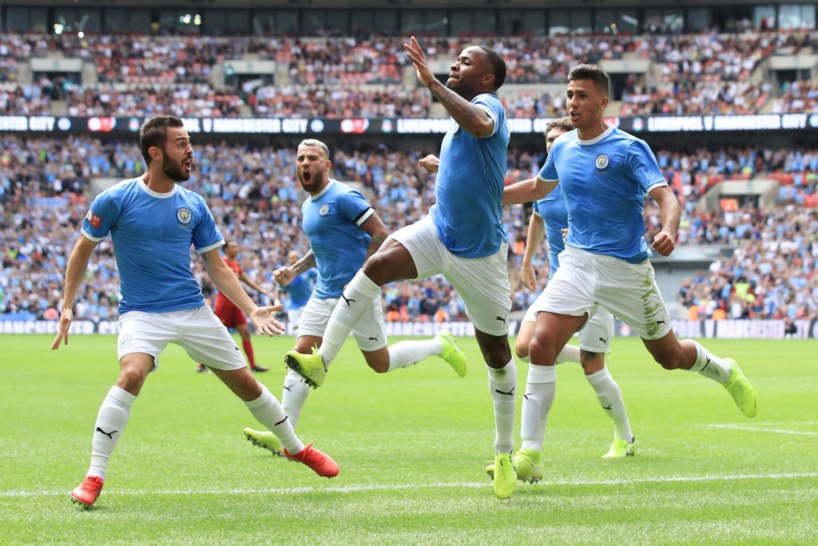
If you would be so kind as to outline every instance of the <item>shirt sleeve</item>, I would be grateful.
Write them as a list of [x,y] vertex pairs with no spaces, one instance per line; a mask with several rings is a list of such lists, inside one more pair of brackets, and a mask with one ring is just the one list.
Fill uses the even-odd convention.
[[548,154],[545,165],[541,169],[538,175],[540,179],[553,182],[559,180],[559,177],[557,172],[554,157],[557,155],[554,153],[557,146],[557,142],[554,142],[551,152]]
[[639,184],[642,191],[646,194],[656,187],[668,185],[656,161],[655,157],[646,142],[639,140],[635,140],[628,148],[627,163],[631,172]]
[[94,200],[82,224],[81,233],[86,237],[94,242],[98,242],[108,236],[112,227],[116,224],[120,211],[119,204],[110,191],[105,191],[98,195]]
[[339,201],[339,208],[344,217],[360,226],[375,212],[360,192],[353,190],[343,195]]
[[216,225],[215,220],[203,199],[197,195],[195,202],[197,212],[198,220],[193,231],[193,244],[198,254],[203,254],[224,245],[224,239],[220,231]]
[[498,99],[492,95],[484,93],[479,95],[472,100],[472,103],[485,111],[492,119],[494,123],[492,133],[487,136],[492,136],[498,132],[500,120],[504,118],[504,111],[502,105]]

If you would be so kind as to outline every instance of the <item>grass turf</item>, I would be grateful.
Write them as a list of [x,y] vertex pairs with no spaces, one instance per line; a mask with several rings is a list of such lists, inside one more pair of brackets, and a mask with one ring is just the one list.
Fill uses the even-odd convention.
[[[332,454],[341,466],[341,476],[332,480],[318,478],[305,467],[275,457],[243,440],[242,427],[258,427],[245,407],[212,375],[194,374],[195,364],[175,345],[162,354],[160,371],[150,377],[136,404],[126,432],[111,461],[106,487],[93,510],[84,511],[69,503],[68,494],[86,472],[95,413],[117,374],[115,338],[107,336],[71,336],[69,346],[50,352],[51,336],[0,336],[0,417],[0,543],[243,543],[520,544],[531,543],[814,543],[818,538],[818,381],[815,340],[707,340],[706,345],[717,354],[736,357],[760,394],[759,416],[746,420],[720,386],[693,373],[661,371],[636,339],[615,339],[609,367],[621,386],[638,444],[637,455],[624,460],[602,461],[614,430],[576,364],[560,365],[557,395],[546,436],[544,481],[537,485],[521,485],[509,501],[496,500],[483,468],[492,458],[493,424],[485,370],[474,340],[458,339],[470,362],[469,376],[461,380],[438,358],[384,377],[369,371],[350,340],[333,366],[326,384],[311,393],[298,425],[301,438]],[[271,372],[257,376],[278,396],[285,371],[280,361],[292,338],[254,339],[258,363],[274,366]],[[524,387],[527,365],[518,362],[520,389]]]

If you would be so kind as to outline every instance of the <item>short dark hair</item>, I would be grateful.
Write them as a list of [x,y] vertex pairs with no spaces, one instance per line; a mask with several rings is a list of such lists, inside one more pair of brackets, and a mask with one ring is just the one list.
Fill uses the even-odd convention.
[[167,115],[153,117],[147,120],[140,129],[139,136],[139,143],[142,155],[148,166],[151,162],[151,158],[148,151],[150,147],[157,147],[164,150],[167,140],[167,127],[181,128],[185,126],[179,117]]
[[546,128],[544,135],[547,135],[551,130],[555,129],[559,129],[566,132],[572,131],[574,129],[570,122],[570,118],[566,116],[566,117],[557,118],[547,123]]
[[592,80],[597,88],[604,96],[608,96],[609,92],[610,78],[598,65],[586,64],[580,64],[571,69],[568,76],[568,81],[583,80]]
[[505,61],[496,51],[486,46],[478,46],[485,54],[487,59],[492,67],[492,72],[495,78],[494,81],[494,89],[495,91],[501,87],[505,81],[507,70]]

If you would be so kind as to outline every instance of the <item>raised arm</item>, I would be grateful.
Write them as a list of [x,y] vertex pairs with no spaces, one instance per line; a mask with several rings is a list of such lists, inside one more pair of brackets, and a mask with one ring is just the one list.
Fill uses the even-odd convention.
[[486,111],[467,100],[448,88],[435,78],[424,52],[414,35],[408,44],[404,44],[404,49],[408,58],[413,63],[419,82],[428,88],[432,94],[436,97],[461,128],[477,138],[489,137],[494,131],[495,121]]
[[75,298],[89,263],[90,257],[98,243],[81,235],[70,255],[67,265],[64,287],[61,314],[57,334],[51,346],[52,351],[58,349],[62,340],[67,346],[69,329],[73,318],[73,307]]

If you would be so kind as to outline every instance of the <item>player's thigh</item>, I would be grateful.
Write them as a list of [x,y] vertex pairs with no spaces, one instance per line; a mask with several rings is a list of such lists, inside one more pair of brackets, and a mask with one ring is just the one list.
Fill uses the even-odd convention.
[[211,368],[222,370],[237,370],[247,366],[244,357],[227,329],[209,307],[205,306],[193,310],[189,310],[172,313],[178,322],[177,337],[174,342],[182,347],[194,361],[202,363]]
[[544,290],[531,305],[529,312],[536,314],[543,312],[547,312],[559,315],[582,316],[592,314],[596,307],[593,287],[595,280],[593,265],[589,258],[579,251],[567,247],[560,255],[560,267],[549,281]]
[[469,259],[456,256],[447,251],[445,266],[443,272],[445,277],[453,286],[464,303],[466,313],[476,329],[492,336],[504,336],[508,334],[508,316],[511,309],[511,291],[506,263],[507,245],[504,244],[498,252],[486,257]]
[[443,268],[444,252],[448,252],[439,236],[431,218],[427,216],[421,220],[394,232],[390,237],[405,247],[411,256],[417,271],[417,278],[421,279],[440,274]]
[[388,341],[384,317],[380,298],[375,298],[372,302],[370,308],[358,321],[353,329],[353,334],[361,351],[366,352],[374,352],[387,346]]
[[591,315],[585,325],[578,334],[579,338],[579,345],[582,350],[594,353],[607,353],[610,348],[610,340],[613,329],[613,315],[603,307],[598,307]]
[[338,298],[323,299],[312,296],[308,301],[304,308],[302,308],[298,326],[298,337],[307,336],[323,338],[328,323],[334,308],[338,301]]
[[118,360],[121,364],[124,358],[132,354],[146,354],[153,358],[153,369],[159,368],[159,356],[169,342],[173,341],[175,326],[165,313],[148,313],[137,311],[131,311],[122,315],[119,320],[119,334],[117,342],[117,352]]
[[598,302],[627,324],[643,339],[652,340],[664,337],[672,328],[669,313],[656,282],[653,268],[649,261],[638,264],[630,264],[624,261],[604,256],[604,263],[600,263],[595,291]]

